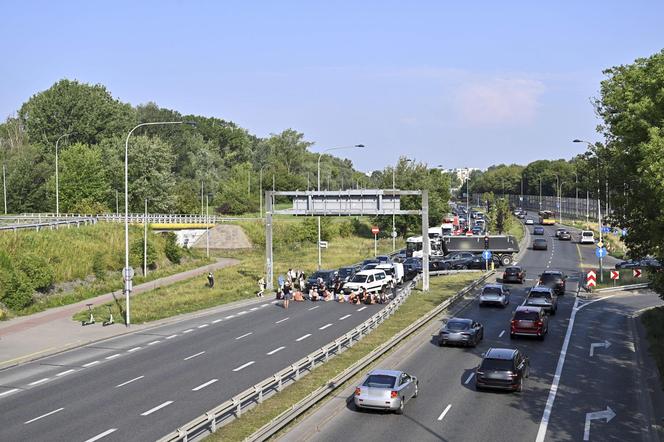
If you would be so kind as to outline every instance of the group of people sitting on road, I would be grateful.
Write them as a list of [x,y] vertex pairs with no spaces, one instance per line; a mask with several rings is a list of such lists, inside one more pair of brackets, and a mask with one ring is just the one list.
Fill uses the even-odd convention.
[[[343,290],[343,282],[336,272],[331,287],[328,287],[323,279],[319,278],[309,287],[307,287],[306,280],[306,275],[302,272],[289,269],[285,279],[282,275],[278,277],[279,287],[276,293],[276,300],[283,300],[283,306],[287,309],[290,301],[303,302],[306,300],[313,301],[336,301],[341,303],[360,304],[381,304],[389,302],[390,297],[386,289],[382,290],[381,293],[368,293],[365,287],[357,292],[351,292],[347,295]],[[259,281],[259,291],[256,296],[262,296],[265,289],[265,283],[263,277]]]

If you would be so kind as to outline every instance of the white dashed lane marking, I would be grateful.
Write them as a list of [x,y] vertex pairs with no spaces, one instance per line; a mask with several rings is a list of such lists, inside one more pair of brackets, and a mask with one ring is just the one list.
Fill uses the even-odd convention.
[[319,330],[323,330],[333,325],[330,323],[327,324],[319,328]]
[[127,351],[129,353],[137,351],[141,349],[143,347],[138,346],[140,347],[135,347]]
[[121,356],[121,354],[115,354],[105,357],[106,360],[111,360]]
[[193,331],[193,329],[186,329],[188,330],[185,330],[184,329],[183,334],[189,333]]
[[15,388],[8,390],[1,393],[0,392],[0,397],[11,394],[12,393],[19,391],[19,389]]
[[437,420],[440,421],[442,421],[445,416],[449,411],[451,407],[451,404],[449,404],[443,411],[440,415]]
[[144,376],[141,376],[137,377],[122,383],[115,386],[115,388],[118,388],[127,385],[143,378],[144,378]]
[[347,314],[347,315],[340,317],[339,320],[343,320],[351,316],[351,314]]
[[311,336],[311,334],[307,334],[300,337],[301,338],[296,339],[296,342],[299,342],[305,339],[306,339]]
[[249,336],[253,334],[253,332],[249,332],[247,333],[242,335],[235,338],[235,340],[239,340],[245,337]]
[[164,339],[168,340],[172,339],[178,336],[176,335],[171,335],[167,337]]
[[154,340],[156,341],[149,342],[147,345],[149,346],[157,344],[161,342],[160,340]]
[[288,317],[285,318],[275,322],[275,324],[279,324],[280,323],[288,320],[290,318]]
[[503,336],[505,334],[505,330],[502,330],[500,334],[499,333],[499,338]]
[[222,319],[215,319],[217,320],[213,320],[212,323],[213,324],[214,324],[218,323],[222,321]]
[[192,389],[192,391],[198,391],[208,386],[217,382],[219,380],[217,379],[213,379],[200,385]]
[[25,424],[28,424],[36,421],[51,415],[63,410],[65,408],[60,408],[58,409],[57,409],[27,421],[23,423]]
[[267,353],[267,355],[272,355],[284,349],[286,347],[282,346],[281,346]]
[[85,364],[83,364],[83,367],[87,367],[86,368],[100,363],[100,361],[96,360]]
[[71,373],[75,371],[74,369],[70,369],[56,374],[56,377],[58,377],[66,375]]
[[254,364],[256,362],[254,361],[250,361],[234,369],[233,368],[233,372],[237,372],[243,370],[243,369],[248,367]]
[[210,325],[208,324],[202,324],[201,326],[200,324],[197,328],[201,329],[202,328],[208,327]]
[[314,307],[307,309],[310,311],[314,310],[320,307],[321,306],[314,306]]
[[147,416],[169,405],[173,403],[173,401],[167,401],[143,413],[141,413],[141,416]]
[[91,438],[86,440],[85,442],[95,442],[100,439],[118,430],[116,428],[112,428],[110,429],[105,431]]
[[201,355],[205,353],[205,351],[201,351],[201,352],[194,354],[183,359],[185,361],[192,359]]

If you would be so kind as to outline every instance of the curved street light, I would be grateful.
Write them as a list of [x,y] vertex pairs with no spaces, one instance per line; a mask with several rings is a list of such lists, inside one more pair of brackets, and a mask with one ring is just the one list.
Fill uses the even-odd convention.
[[[166,121],[164,122],[150,122],[138,124],[130,130],[127,136],[125,146],[124,190],[125,206],[125,215],[124,219],[125,229],[125,267],[123,270],[123,275],[125,298],[126,302],[125,323],[128,328],[130,325],[130,307],[129,296],[132,286],[131,282],[133,275],[129,267],[129,249],[128,214],[128,145],[130,137],[135,130],[141,127],[156,125],[174,125],[185,124],[195,126],[195,122],[175,121]],[[144,249],[144,255],[146,252]]]
[[60,219],[59,218],[59,177],[58,156],[58,149],[59,143],[62,138],[67,137],[74,133],[67,133],[62,135],[56,140],[55,151],[55,164],[56,196],[56,218]]

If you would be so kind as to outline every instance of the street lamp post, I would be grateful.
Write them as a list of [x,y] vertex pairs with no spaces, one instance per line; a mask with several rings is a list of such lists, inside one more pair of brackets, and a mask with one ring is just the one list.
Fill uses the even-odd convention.
[[263,170],[265,166],[264,164],[260,169],[259,174],[259,208],[260,206],[259,213],[259,214],[262,219],[263,213],[263,203],[262,186],[262,182]]
[[151,122],[138,124],[130,130],[127,136],[125,146],[124,176],[125,220],[125,267],[123,271],[124,288],[126,305],[125,318],[126,327],[130,327],[130,304],[129,297],[132,286],[132,281],[133,275],[129,265],[129,244],[128,211],[128,145],[130,137],[135,130],[143,126],[160,125],[189,124],[194,126],[194,123],[179,121],[170,121],[166,122]]
[[[359,148],[366,147],[362,144],[359,144],[351,146],[345,146],[330,148],[326,149],[319,153],[319,156],[317,162],[317,189],[320,194],[320,164],[323,154],[330,151],[335,150],[354,148]],[[321,241],[321,220],[319,215],[317,218],[317,223],[318,241],[317,245],[318,255],[318,270],[320,270],[322,264],[321,249],[320,245]]]
[[67,137],[71,135],[71,133],[61,135],[56,141],[55,150],[55,164],[56,196],[56,217],[59,218],[59,177],[58,156],[58,149],[59,143],[62,138]]
[[[601,211],[600,188],[600,169],[599,156],[597,153],[597,207],[598,221],[599,239],[599,243],[603,242]],[[599,258],[600,278],[600,282],[603,282],[603,260],[601,256]],[[593,144],[587,141],[582,140],[578,139],[574,139],[573,142],[576,143],[585,143],[592,151]]]
[[147,274],[147,228],[148,224],[147,215],[147,205],[148,201],[146,197],[145,201],[144,222],[144,238],[143,261],[143,275],[146,276]]
[[6,182],[6,167],[4,163],[3,166],[3,190],[4,210],[4,214],[7,215],[7,201]]
[[543,210],[542,209],[542,179],[541,175],[537,178],[539,178],[539,211]]
[[575,216],[578,220],[578,197],[579,199],[578,192],[578,174],[576,171],[574,172],[575,178]]

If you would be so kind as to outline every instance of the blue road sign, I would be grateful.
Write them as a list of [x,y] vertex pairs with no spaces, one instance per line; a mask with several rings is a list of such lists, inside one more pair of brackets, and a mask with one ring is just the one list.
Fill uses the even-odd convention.
[[598,258],[603,258],[607,256],[608,252],[607,252],[606,248],[602,247],[602,248],[597,247],[595,253]]
[[601,230],[602,230],[602,233],[609,233],[611,229],[610,228],[609,226],[603,226]]
[[626,236],[627,234],[627,228],[623,228],[622,231],[622,236]]
[[492,252],[489,250],[484,250],[482,254],[482,256],[484,260],[488,260],[491,259],[492,255]]

